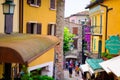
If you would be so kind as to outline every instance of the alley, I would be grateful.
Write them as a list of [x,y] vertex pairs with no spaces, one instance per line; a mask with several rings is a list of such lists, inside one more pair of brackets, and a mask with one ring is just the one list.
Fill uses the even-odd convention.
[[64,80],[83,80],[82,77],[81,72],[79,76],[75,76],[75,71],[73,70],[72,78],[69,78],[69,74],[68,70],[64,70]]

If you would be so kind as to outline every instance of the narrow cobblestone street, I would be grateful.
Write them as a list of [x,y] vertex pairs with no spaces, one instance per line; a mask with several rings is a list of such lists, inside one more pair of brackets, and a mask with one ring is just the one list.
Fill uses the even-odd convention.
[[73,70],[72,78],[69,78],[69,74],[68,70],[64,70],[64,80],[84,80],[82,78],[81,71],[79,76],[75,76],[75,71]]

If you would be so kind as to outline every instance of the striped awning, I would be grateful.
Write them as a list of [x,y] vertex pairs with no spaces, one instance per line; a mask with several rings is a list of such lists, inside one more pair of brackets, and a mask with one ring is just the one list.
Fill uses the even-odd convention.
[[52,48],[59,43],[59,39],[54,36],[37,35],[27,34],[0,34],[0,62],[4,62],[13,63],[13,62],[18,63],[28,63],[35,59],[44,53],[48,50]]

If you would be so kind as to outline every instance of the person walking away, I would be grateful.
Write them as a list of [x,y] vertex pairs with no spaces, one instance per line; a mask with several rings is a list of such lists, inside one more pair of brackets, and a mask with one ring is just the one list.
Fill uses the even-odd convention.
[[72,78],[72,74],[73,72],[72,69],[73,71],[72,67],[73,69],[73,64],[72,60],[70,60],[69,65],[69,77]]

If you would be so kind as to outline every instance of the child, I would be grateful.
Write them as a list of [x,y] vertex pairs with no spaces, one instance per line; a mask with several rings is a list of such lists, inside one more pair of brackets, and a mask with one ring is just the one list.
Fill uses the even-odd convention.
[[75,74],[76,72],[75,76],[79,76],[79,73],[80,69],[78,65],[76,65],[75,70]]

